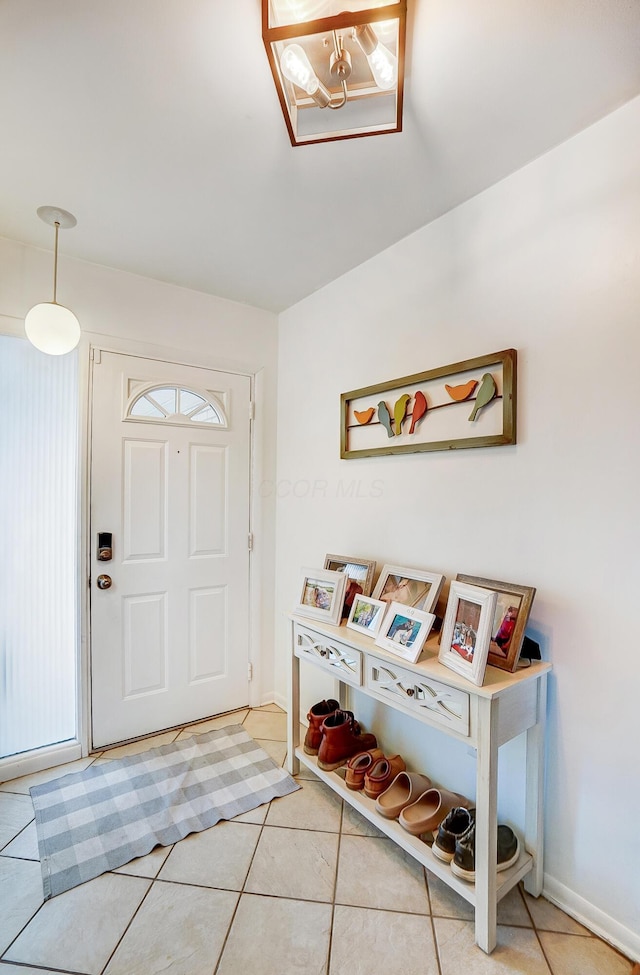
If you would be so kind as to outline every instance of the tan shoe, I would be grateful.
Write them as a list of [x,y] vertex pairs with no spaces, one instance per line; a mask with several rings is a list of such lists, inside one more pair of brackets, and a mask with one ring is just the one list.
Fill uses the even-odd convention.
[[386,818],[397,819],[404,807],[412,803],[424,792],[431,787],[431,781],[428,776],[418,773],[403,771],[396,776],[387,789],[377,797],[375,807],[377,812]]
[[376,764],[377,760],[384,757],[383,750],[376,748],[369,751],[357,753],[347,763],[345,778],[345,785],[351,790],[362,790],[365,782],[365,774]]
[[352,712],[339,710],[328,716],[322,724],[322,740],[319,747],[317,764],[319,768],[325,771],[331,771],[347,763],[350,758],[360,752],[368,751],[377,747],[377,740],[374,734],[359,734],[359,727]]
[[455,807],[460,806],[468,809],[472,807],[473,803],[465,797],[447,790],[433,788],[426,791],[414,802],[403,809],[399,816],[400,825],[412,835],[419,835],[436,830],[451,810]]
[[366,772],[364,779],[364,791],[365,795],[372,799],[375,799],[390,786],[392,782],[399,773],[406,770],[406,764],[400,755],[396,755],[388,758],[382,757]]

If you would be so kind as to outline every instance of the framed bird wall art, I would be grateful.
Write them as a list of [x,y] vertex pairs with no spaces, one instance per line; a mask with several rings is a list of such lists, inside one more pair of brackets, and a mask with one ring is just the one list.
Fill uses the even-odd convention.
[[343,393],[341,397],[341,457],[345,459],[390,454],[516,444],[516,428],[517,352],[513,348],[496,353],[470,359],[391,381]]

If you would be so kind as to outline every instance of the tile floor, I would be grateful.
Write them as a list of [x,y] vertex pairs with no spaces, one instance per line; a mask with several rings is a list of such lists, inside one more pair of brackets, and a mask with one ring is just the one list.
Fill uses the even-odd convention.
[[472,911],[464,901],[425,871],[349,807],[310,772],[302,771],[299,791],[149,855],[43,903],[35,827],[29,787],[38,782],[187,735],[240,722],[279,764],[285,760],[285,715],[276,705],[245,710],[21,779],[0,786],[0,975],[51,975],[70,972],[91,975],[335,975],[476,975],[630,975],[631,963],[548,902],[515,889],[499,905],[498,948],[488,957],[475,946]]

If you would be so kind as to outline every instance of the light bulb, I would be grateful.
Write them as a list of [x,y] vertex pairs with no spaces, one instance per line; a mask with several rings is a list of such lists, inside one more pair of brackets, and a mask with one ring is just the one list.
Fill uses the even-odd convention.
[[71,310],[55,302],[46,302],[35,305],[27,314],[25,320],[25,331],[28,339],[38,350],[51,355],[63,355],[73,350],[78,344],[81,332],[78,320]]
[[356,38],[367,60],[377,87],[383,90],[390,90],[396,86],[398,73],[397,66],[397,58],[380,42],[370,25],[356,26]]
[[280,63],[283,74],[288,80],[311,96],[321,108],[325,108],[331,97],[326,89],[320,82],[303,48],[297,44],[291,44],[286,47],[282,53]]
[[311,95],[318,89],[319,81],[313,69],[303,48],[297,44],[293,44],[286,47],[281,56],[281,67],[284,75],[293,83]]

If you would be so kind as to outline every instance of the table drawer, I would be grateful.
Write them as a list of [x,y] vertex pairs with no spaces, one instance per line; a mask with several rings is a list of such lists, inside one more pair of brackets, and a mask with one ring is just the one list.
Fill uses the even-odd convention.
[[450,686],[404,669],[374,657],[367,657],[366,687],[378,697],[393,703],[398,704],[418,717],[422,717],[428,722],[438,724],[463,736],[469,736],[470,720],[470,700],[468,694]]
[[294,623],[294,652],[297,657],[310,661],[330,672],[338,679],[354,686],[362,686],[362,653],[358,650],[351,647],[339,641],[333,640],[309,627]]

